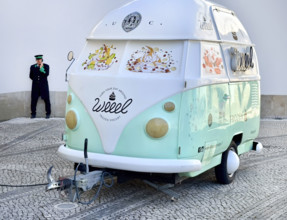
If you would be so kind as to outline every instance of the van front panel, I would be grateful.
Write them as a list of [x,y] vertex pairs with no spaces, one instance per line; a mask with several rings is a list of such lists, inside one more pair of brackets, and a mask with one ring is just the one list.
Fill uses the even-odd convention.
[[[129,157],[148,158],[177,159],[178,151],[178,124],[181,102],[181,94],[178,94],[160,102],[144,111],[129,122],[121,134],[114,150],[111,155],[125,156]],[[66,132],[65,136],[67,147],[71,149],[83,151],[85,138],[87,138],[89,145],[88,150],[89,152],[105,154],[101,138],[96,125],[94,124],[84,106],[74,91],[69,88],[68,96],[72,95],[72,101],[67,105],[66,112],[72,111],[76,112],[77,122],[77,126],[74,130],[66,126]],[[167,134],[160,138],[156,138],[149,136],[146,129],[148,122],[155,118],[160,118],[167,122],[168,128]],[[164,106],[168,103],[174,103],[174,109],[171,111]],[[110,133],[109,138],[113,138],[113,133]]]
[[[98,130],[104,149],[106,153],[112,153],[115,149],[117,143],[123,131],[129,122],[145,110],[159,102],[182,91],[184,84],[184,66],[185,60],[184,41],[106,41],[105,43],[101,41],[88,41],[86,47],[83,51],[72,72],[69,76],[69,84],[71,88],[83,104]],[[110,138],[110,134],[113,134],[113,138]]]

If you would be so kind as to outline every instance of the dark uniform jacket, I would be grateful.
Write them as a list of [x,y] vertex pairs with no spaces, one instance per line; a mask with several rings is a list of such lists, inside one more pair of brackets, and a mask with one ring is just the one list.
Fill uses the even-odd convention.
[[35,64],[30,67],[30,77],[33,82],[32,83],[32,97],[38,98],[40,95],[42,99],[48,99],[49,97],[49,90],[47,78],[49,74],[49,65],[45,64],[44,63],[42,69],[36,64]]

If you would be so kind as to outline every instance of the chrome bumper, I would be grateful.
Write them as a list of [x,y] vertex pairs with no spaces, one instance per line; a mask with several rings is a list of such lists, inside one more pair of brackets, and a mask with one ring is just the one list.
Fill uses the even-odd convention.
[[[157,173],[176,173],[193,172],[201,170],[202,166],[200,160],[188,159],[158,159],[140,158],[119,156],[113,155],[93,153],[88,152],[88,161],[90,166],[105,168],[138,172]],[[58,154],[64,159],[77,163],[85,163],[84,155],[83,151],[74,150],[64,146],[65,145],[61,145],[58,150]]]

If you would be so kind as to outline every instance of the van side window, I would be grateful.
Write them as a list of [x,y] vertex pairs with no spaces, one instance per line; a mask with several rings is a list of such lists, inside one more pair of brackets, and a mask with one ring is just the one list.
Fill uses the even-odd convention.
[[213,13],[219,35],[221,40],[229,41],[233,41],[243,43],[251,43],[250,39],[245,29],[242,24],[233,12],[226,9],[218,8],[217,7],[213,9]]
[[213,43],[202,42],[201,45],[201,63],[202,77],[209,77],[207,78],[214,77],[219,78],[226,77],[226,73],[224,65],[223,58],[219,44]]

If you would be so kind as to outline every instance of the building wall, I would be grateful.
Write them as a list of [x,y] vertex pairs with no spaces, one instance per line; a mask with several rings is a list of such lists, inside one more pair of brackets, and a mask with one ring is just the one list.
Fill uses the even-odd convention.
[[[0,121],[8,120],[9,119],[19,117],[30,117],[31,91],[23,91],[21,92],[16,92],[4,93],[0,94]],[[50,91],[50,98],[52,110],[52,117],[64,117],[65,112],[66,96],[66,92],[56,91]],[[45,117],[46,114],[45,109],[45,105],[43,100],[39,98],[37,108],[37,117]]]
[[287,71],[285,65],[287,57],[286,55],[287,45],[287,27],[286,22],[287,18],[287,14],[285,10],[287,6],[287,0],[242,0],[238,1],[222,0],[212,0],[222,5],[235,11],[236,15],[238,16],[250,35],[251,40],[255,43],[259,62],[261,78],[261,90],[262,94],[261,101],[261,117],[266,118],[272,117],[281,118],[287,118],[287,88],[286,84],[287,80]]
[[[47,78],[49,83],[53,117],[63,117],[64,113],[67,85],[65,81],[65,72],[70,63],[67,60],[67,53],[72,50],[77,58],[85,42],[85,39],[103,16],[111,10],[129,2],[129,0],[107,0],[103,1],[97,0],[48,0],[50,1],[38,0],[20,1],[0,0],[0,43],[1,41],[0,58],[1,62],[0,69],[0,121],[6,120],[11,118],[30,115],[30,105],[31,87],[32,83],[29,77],[29,73],[30,65],[35,63],[34,55],[39,54],[44,54],[44,62],[50,65],[50,76]],[[37,116],[41,117],[45,116],[44,106],[43,101],[39,99]]]
[[239,18],[249,33],[251,39],[255,44],[259,61],[260,71],[262,79],[261,84],[261,90],[263,95],[287,95],[287,88],[286,84],[287,78],[287,73],[285,65],[287,57],[286,55],[287,45],[287,27],[286,23],[287,17],[286,9],[287,5],[287,0],[241,0],[237,1],[223,0],[212,0],[215,2],[223,5],[233,10]]
[[[18,1],[0,0],[0,27],[1,31],[0,40],[1,44],[0,57],[1,61],[0,70],[0,121],[15,117],[29,116],[31,81],[29,77],[29,68],[35,61],[34,54],[44,54],[44,62],[49,64],[51,69],[49,79],[52,107],[52,116],[59,117],[64,117],[65,93],[67,86],[65,79],[65,71],[69,64],[67,60],[67,54],[70,50],[74,51],[76,58],[85,43],[85,39],[93,28],[107,12],[130,1],[128,0],[84,0],[80,1],[74,0],[52,0],[48,1],[40,0]],[[262,78],[261,88],[262,92],[262,117],[287,117],[287,110],[285,102],[287,93],[285,70],[285,50],[287,46],[287,26],[285,22],[287,18],[287,14],[283,11],[287,5],[287,1],[281,0],[272,1],[268,0],[242,0],[238,1],[222,0],[213,0],[234,10],[248,30],[251,38],[256,45]],[[44,116],[43,104],[40,100],[38,116]]]

